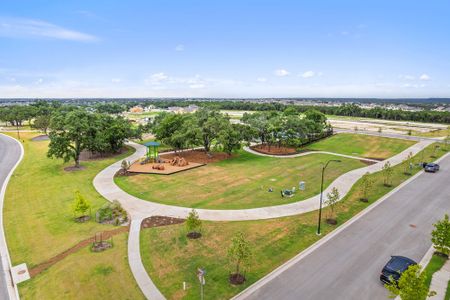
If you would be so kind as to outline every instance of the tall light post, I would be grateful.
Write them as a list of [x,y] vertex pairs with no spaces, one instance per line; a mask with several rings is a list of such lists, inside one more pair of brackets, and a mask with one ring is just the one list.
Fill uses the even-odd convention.
[[341,162],[341,160],[337,160],[333,159],[331,160],[329,160],[323,165],[322,170],[321,181],[320,200],[319,214],[318,221],[317,235],[321,235],[321,218],[322,212],[323,194],[324,175],[325,170],[330,162]]

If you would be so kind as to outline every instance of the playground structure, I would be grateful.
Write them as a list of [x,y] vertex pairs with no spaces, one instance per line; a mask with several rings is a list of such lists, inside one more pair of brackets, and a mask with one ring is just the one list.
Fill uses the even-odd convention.
[[165,159],[160,157],[158,149],[161,143],[152,141],[144,144],[147,148],[146,155],[142,158],[135,162],[129,167],[128,172],[133,173],[137,173],[160,174],[167,175],[190,169],[202,166],[205,164],[189,162],[183,157],[177,155],[169,159]]

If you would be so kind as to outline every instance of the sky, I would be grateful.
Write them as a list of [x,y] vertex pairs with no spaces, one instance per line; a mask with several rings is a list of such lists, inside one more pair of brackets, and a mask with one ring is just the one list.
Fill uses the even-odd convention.
[[1,0],[0,11],[0,98],[19,97],[47,98],[72,97],[238,97],[246,98],[275,97],[367,97],[389,98],[450,97],[450,1],[396,0],[283,1],[247,0],[208,1],[192,0],[101,1]]

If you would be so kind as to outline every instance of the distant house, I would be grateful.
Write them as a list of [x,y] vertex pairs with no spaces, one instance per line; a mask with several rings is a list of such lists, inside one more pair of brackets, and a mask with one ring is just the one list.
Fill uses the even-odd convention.
[[143,108],[140,106],[135,106],[129,109],[131,110],[128,110],[132,113],[141,113],[143,112]]
[[169,107],[166,109],[170,112],[171,112],[179,114],[188,113],[193,113],[195,112],[200,108],[196,105],[190,105],[186,107],[177,107],[179,106]]
[[173,107],[169,107],[166,109],[170,112],[176,113],[179,114],[184,113],[184,109],[181,107],[175,106]]

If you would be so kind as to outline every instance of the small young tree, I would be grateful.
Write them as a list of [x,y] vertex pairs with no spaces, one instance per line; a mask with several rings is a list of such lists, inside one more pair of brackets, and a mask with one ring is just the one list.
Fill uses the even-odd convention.
[[326,222],[334,225],[337,224],[336,215],[336,205],[340,198],[339,190],[335,187],[333,187],[331,193],[327,193],[327,199],[325,203],[329,208]]
[[90,203],[86,200],[84,196],[78,191],[76,191],[74,197],[73,205],[72,209],[76,219],[83,223],[85,221],[89,218],[86,214],[87,212],[91,207]]
[[228,255],[229,259],[233,261],[236,264],[235,273],[230,275],[229,281],[233,284],[242,284],[245,280],[245,276],[241,274],[241,264],[247,263],[252,255],[251,248],[249,242],[245,238],[244,234],[242,232],[238,232],[232,239],[232,242],[228,250]]
[[391,178],[393,171],[393,170],[389,161],[387,161],[382,168],[382,170],[384,177],[384,186],[389,187],[391,186]]
[[383,130],[382,127],[379,127],[378,129],[378,133],[380,133],[381,134]]
[[436,144],[437,145],[434,145],[431,156],[429,157],[434,158],[438,157],[436,155],[437,150],[441,147],[440,146]]
[[358,126],[354,126],[354,130],[356,133],[359,129],[358,128]]
[[405,159],[404,162],[404,174],[407,175],[411,175],[411,170],[413,165],[412,161],[413,155],[411,151]]
[[420,265],[410,265],[407,270],[403,272],[397,284],[393,281],[385,286],[391,293],[391,298],[398,296],[403,300],[411,300],[424,299],[428,296],[432,296],[436,293],[432,291],[429,292],[426,283],[426,275],[421,269]]
[[434,229],[431,234],[432,236],[432,243],[433,243],[436,250],[441,253],[447,256],[450,254],[450,223],[448,214],[445,214],[444,219],[440,220],[436,223],[434,225]]
[[368,171],[362,178],[361,183],[362,198],[361,196],[360,200],[364,202],[368,202],[368,194],[372,187],[374,182],[372,178],[369,176],[370,174]]
[[127,173],[129,168],[130,168],[130,164],[129,161],[125,160],[123,160],[121,164],[121,168],[124,173]]
[[200,232],[202,223],[197,212],[193,208],[192,210],[188,215],[187,219],[186,220],[186,227],[188,231],[187,237],[193,239],[195,239],[201,237],[201,233]]

